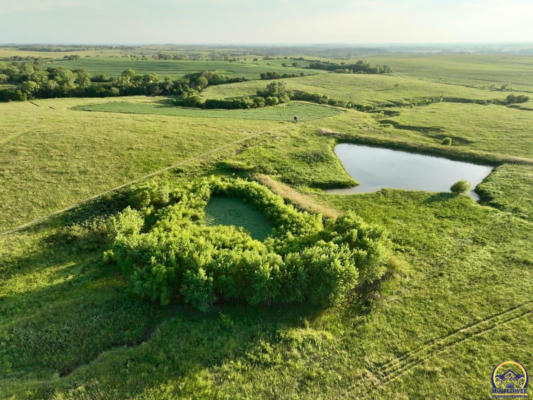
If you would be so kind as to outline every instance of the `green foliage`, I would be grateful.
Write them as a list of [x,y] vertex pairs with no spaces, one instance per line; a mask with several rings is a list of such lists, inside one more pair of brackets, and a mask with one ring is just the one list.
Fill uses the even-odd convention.
[[457,195],[465,193],[470,190],[471,186],[470,183],[465,180],[460,180],[453,184],[450,188],[451,192],[457,194]]
[[392,71],[390,67],[386,65],[377,65],[373,66],[361,60],[360,60],[353,64],[339,63],[319,61],[310,63],[309,68],[313,69],[317,69],[324,70],[341,73],[357,73],[376,74],[391,73]]
[[[208,178],[191,182],[173,190],[170,202],[166,206],[146,201],[158,197],[158,186],[146,185],[135,190],[134,198],[142,198],[139,211],[128,208],[111,220],[115,237],[112,248],[115,261],[130,278],[132,292],[140,296],[165,305],[173,301],[182,301],[202,311],[218,300],[245,302],[253,305],[298,302],[309,302],[322,306],[338,304],[359,285],[374,282],[383,275],[386,252],[384,231],[366,224],[352,213],[323,225],[321,216],[298,211],[260,184],[239,179]],[[206,204],[212,195],[240,197],[263,211],[273,226],[272,235],[263,242],[255,241],[245,230],[231,226],[205,226],[202,221]],[[145,215],[145,221],[150,221],[150,228],[141,234],[140,212]]]
[[448,137],[444,137],[446,138],[443,138],[441,143],[444,145],[450,146],[453,143],[452,138]]

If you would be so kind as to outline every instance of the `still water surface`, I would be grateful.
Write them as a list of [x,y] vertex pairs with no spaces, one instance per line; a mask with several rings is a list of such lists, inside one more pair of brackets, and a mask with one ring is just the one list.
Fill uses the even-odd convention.
[[[492,171],[492,167],[465,162],[451,160],[446,158],[412,153],[408,152],[367,146],[343,143],[335,146],[335,152],[348,174],[357,181],[360,185],[350,188],[328,190],[329,193],[345,194],[374,192],[384,188],[393,188],[411,190],[420,190],[434,192],[449,192],[450,186],[459,180],[465,179],[471,184],[473,190]],[[468,194],[475,199],[479,199],[476,193],[472,191]]]

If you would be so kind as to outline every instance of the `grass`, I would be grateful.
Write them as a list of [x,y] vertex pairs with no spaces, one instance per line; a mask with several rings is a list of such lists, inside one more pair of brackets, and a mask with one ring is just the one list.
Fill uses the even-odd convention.
[[[374,291],[356,293],[346,304],[325,310],[291,306],[258,308],[234,304],[221,305],[205,315],[184,307],[159,307],[138,300],[125,290],[128,285],[120,272],[104,264],[101,255],[106,247],[99,221],[125,204],[121,196],[105,198],[53,217],[43,224],[0,238],[0,398],[42,400],[220,398],[243,399],[339,399],[346,398],[381,399],[489,399],[491,369],[504,360],[517,360],[530,369],[533,356],[530,294],[533,290],[533,216],[531,165],[511,164],[504,160],[531,161],[530,112],[501,107],[463,104],[438,104],[410,109],[400,108],[398,118],[349,110],[326,118],[295,123],[261,120],[74,111],[73,107],[111,104],[109,99],[56,99],[22,103],[0,104],[1,226],[5,228],[46,213],[143,174],[252,134],[266,135],[216,156],[205,157],[166,175],[170,179],[177,173],[181,179],[207,174],[238,174],[259,180],[301,208],[338,214],[352,209],[366,221],[381,225],[390,235],[392,254],[388,276]],[[332,151],[338,139],[376,143],[501,164],[480,186],[481,205],[466,196],[394,190],[347,196],[326,195],[318,188],[354,184]],[[485,68],[496,77],[513,74],[526,64],[508,65],[496,58]],[[438,62],[416,57],[407,63],[426,80],[425,68],[438,69]],[[115,100],[154,108],[158,100],[139,97]],[[464,83],[475,84],[468,76],[474,61],[464,58]],[[456,72],[443,63],[442,76],[461,76]],[[440,134],[453,137],[453,146],[441,145]],[[354,95],[340,84],[339,93]],[[383,92],[376,91],[376,101],[383,101]],[[419,127],[438,127],[442,131],[424,130]],[[370,91],[361,98],[372,99]],[[389,118],[398,124],[381,122]]]
[[[530,131],[533,123],[533,113],[495,105],[484,106],[471,104],[460,104],[440,103],[417,109],[402,110],[401,115],[390,119],[404,126],[427,127],[437,128],[439,132],[428,135],[440,139],[444,136],[452,137],[455,141],[456,145],[479,151],[498,153],[502,155],[516,156],[533,160],[533,136]],[[426,136],[429,134],[419,133]]]
[[521,165],[505,164],[496,168],[493,172],[478,188],[489,204],[500,209],[514,213],[516,215],[529,220],[533,220],[533,167],[529,165]]
[[224,197],[218,196],[212,196],[206,208],[206,223],[209,225],[232,225],[243,228],[250,233],[253,238],[257,240],[263,240],[269,236],[272,230],[272,226],[265,216],[251,205],[237,198]]
[[91,113],[70,110],[73,106],[95,103],[96,99],[55,99],[30,102],[0,104],[0,174],[2,182],[0,189],[0,199],[3,211],[0,216],[0,232],[75,203],[86,198],[180,161],[188,159],[245,137],[266,132],[273,127],[270,121],[248,121],[233,119],[218,123],[206,118],[180,118],[157,115],[137,115],[113,113]]
[[77,108],[77,110],[135,114],[146,114],[200,118],[219,118],[247,120],[293,121],[294,116],[298,117],[299,121],[307,121],[330,117],[338,114],[343,111],[336,108],[309,103],[301,102],[295,102],[274,106],[245,110],[206,110],[195,108],[186,108],[170,105],[165,101],[149,103],[138,103],[113,101],[113,102],[85,105]]
[[[304,77],[292,78],[283,80],[290,90],[299,90],[326,95],[333,99],[345,100],[364,105],[389,105],[399,103],[408,103],[413,99],[438,96],[449,97],[457,97],[471,99],[485,99],[504,98],[506,94],[498,92],[425,81],[420,79],[391,75],[338,74],[334,73],[330,73]],[[265,86],[264,82],[252,81],[225,85],[213,86],[206,89],[204,96],[208,98],[223,98],[254,94]]]
[[175,79],[187,74],[202,71],[210,71],[215,72],[233,77],[244,77],[250,79],[259,79],[262,72],[275,72],[293,74],[298,74],[302,73],[307,74],[311,73],[315,74],[321,72],[303,68],[305,63],[301,64],[302,67],[282,66],[283,61],[287,64],[288,60],[280,60],[238,61],[234,62],[226,61],[204,61],[182,60],[137,60],[125,58],[99,57],[91,57],[73,61],[61,61],[50,64],[59,68],[60,66],[71,69],[83,69],[93,75],[104,74],[108,76],[119,76],[124,69],[132,68],[139,74],[145,74],[154,73],[158,74],[161,78],[168,77]]
[[371,57],[367,60],[372,63],[383,63],[389,65],[393,70],[395,74],[411,77],[420,78],[434,82],[442,82],[464,86],[490,89],[494,87],[499,88],[503,85],[507,85],[508,89],[533,92],[533,78],[531,74],[531,66],[533,62],[533,56],[509,56],[503,55],[499,56],[487,55],[429,55],[411,56]]

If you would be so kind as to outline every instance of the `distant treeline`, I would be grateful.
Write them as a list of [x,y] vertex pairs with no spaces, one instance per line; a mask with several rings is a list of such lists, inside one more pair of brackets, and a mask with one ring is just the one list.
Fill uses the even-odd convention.
[[306,75],[302,72],[298,74],[293,74],[283,73],[283,74],[273,71],[275,72],[269,72],[261,73],[259,77],[263,80],[269,80],[286,78],[290,78],[304,76]]
[[313,69],[325,70],[333,72],[344,73],[353,73],[376,74],[391,73],[392,71],[390,67],[386,65],[372,65],[361,60],[360,60],[353,64],[339,63],[320,61],[316,61],[310,63],[308,68]]
[[243,77],[231,78],[227,76],[209,72],[202,72],[190,74],[176,80],[167,79],[161,80],[157,74],[147,74],[141,75],[130,69],[124,70],[119,77],[108,77],[104,75],[92,76],[82,69],[71,70],[63,67],[49,67],[45,69],[38,63],[0,63],[0,84],[10,84],[16,86],[0,90],[0,101],[21,101],[38,98],[73,97],[105,97],[127,95],[173,95],[177,96],[189,93],[198,93],[209,85],[215,85],[225,83],[240,82],[247,79]]

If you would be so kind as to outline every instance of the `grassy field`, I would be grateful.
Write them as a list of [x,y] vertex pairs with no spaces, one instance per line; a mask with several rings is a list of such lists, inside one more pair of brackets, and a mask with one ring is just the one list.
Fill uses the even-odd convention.
[[497,153],[503,155],[518,156],[533,161],[533,137],[530,130],[533,125],[533,113],[500,106],[490,105],[486,106],[470,104],[460,104],[440,103],[421,108],[401,110],[401,115],[390,119],[397,122],[403,128],[409,130],[415,130],[426,127],[434,130],[428,133],[420,132],[421,135],[427,135],[439,138],[448,136],[456,139],[456,144],[474,150]]
[[296,115],[299,121],[307,121],[330,117],[338,114],[343,111],[336,108],[309,103],[299,102],[294,102],[275,106],[244,110],[204,110],[196,108],[189,108],[177,107],[169,104],[168,100],[164,99],[157,102],[112,102],[81,106],[77,110],[104,112],[138,114],[148,114],[197,118],[218,118],[252,120],[293,121]]
[[109,101],[93,99],[56,99],[0,105],[0,174],[2,182],[0,193],[3,211],[0,217],[0,231],[45,215],[50,212],[75,203],[90,196],[175,163],[204,153],[245,137],[266,132],[277,122],[230,119],[214,124],[207,118],[181,118],[158,115],[137,115],[113,113],[92,113],[70,110],[74,106]]
[[249,204],[245,203],[241,199],[227,197],[215,196],[210,199],[206,209],[206,223],[209,225],[234,225],[243,228],[250,233],[252,237],[258,240],[264,240],[272,232],[272,226],[262,213]]
[[[419,79],[394,75],[385,75],[343,74],[331,73],[312,76],[293,78],[283,80],[290,90],[299,90],[326,95],[333,99],[345,100],[364,105],[388,105],[408,102],[413,99],[429,97],[454,97],[470,99],[486,99],[503,98],[507,95],[500,92],[470,88],[434,82],[429,82]],[[260,89],[264,89],[264,84],[260,82],[244,82],[234,84],[209,87],[203,94],[207,98],[223,98],[254,94]]]
[[[322,211],[332,217],[351,209],[366,221],[380,225],[388,232],[392,254],[387,275],[378,286],[354,293],[353,298],[334,308],[318,309],[310,306],[252,307],[236,304],[218,304],[207,314],[177,305],[163,307],[139,300],[127,291],[128,282],[120,272],[104,263],[102,255],[107,245],[102,233],[104,219],[127,205],[127,199],[119,193],[54,216],[37,226],[0,237],[0,399],[62,400],[127,399],[145,400],[198,399],[490,399],[492,369],[503,360],[518,360],[531,372],[533,356],[533,249],[533,184],[531,112],[499,106],[441,103],[414,108],[401,107],[397,117],[295,103],[301,113],[336,112],[327,117],[294,123],[280,119],[246,119],[236,111],[220,111],[234,117],[214,118],[210,115],[164,115],[158,98],[133,97],[113,99],[58,99],[0,105],[0,202],[0,232],[145,174],[192,157],[198,158],[164,174],[165,179],[189,180],[202,175],[235,175],[259,180],[301,208]],[[373,143],[494,164],[495,170],[480,186],[481,204],[467,196],[395,190],[347,196],[325,194],[321,188],[355,185],[332,151],[338,141]],[[436,59],[398,57],[389,64],[405,65],[404,77],[375,77],[328,74],[286,80],[343,96],[376,103],[429,95],[449,87],[462,95],[503,97],[505,93],[436,83],[428,70],[439,68]],[[458,85],[493,82],[525,65],[496,58],[478,82],[468,78],[476,59],[465,57],[464,78]],[[230,213],[241,205],[211,203],[210,212],[219,222],[267,229],[256,214]],[[209,88],[206,94],[231,97],[251,89],[250,83]],[[454,80],[461,61],[450,58],[442,67],[442,76]],[[402,81],[396,94],[381,89]],[[231,145],[232,141],[255,135],[249,142]],[[442,136],[454,137],[452,146],[442,144]],[[249,112],[273,114],[276,107]],[[221,153],[204,153],[231,144]],[[199,114],[218,111],[192,110]]]
[[383,63],[389,65],[395,73],[400,75],[425,79],[432,81],[442,82],[466,86],[470,86],[488,89],[493,88],[500,88],[504,84],[509,89],[520,91],[533,91],[533,78],[531,74],[533,63],[533,57],[529,56],[457,55],[425,55],[417,56],[407,56],[382,57],[369,57],[367,61],[375,63]]
[[73,69],[82,68],[93,75],[102,74],[109,76],[117,76],[126,69],[131,68],[135,70],[138,74],[156,73],[162,78],[166,77],[177,78],[190,73],[205,71],[209,71],[216,72],[233,77],[244,77],[250,79],[259,79],[262,72],[275,72],[293,74],[315,74],[321,72],[304,68],[307,63],[300,63],[302,67],[282,66],[282,63],[290,63],[290,60],[270,60],[266,61],[260,60],[256,62],[252,60],[246,61],[203,61],[181,60],[137,60],[125,58],[94,57],[71,61],[62,61],[50,64],[57,67],[61,66],[66,68]]

